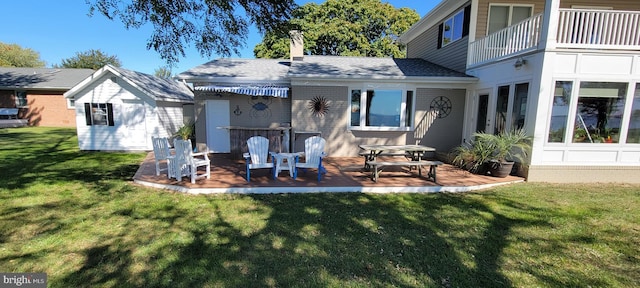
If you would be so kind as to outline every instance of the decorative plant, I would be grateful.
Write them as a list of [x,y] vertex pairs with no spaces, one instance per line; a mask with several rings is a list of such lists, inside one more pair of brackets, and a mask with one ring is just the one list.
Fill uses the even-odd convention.
[[194,139],[195,137],[195,124],[192,120],[178,129],[173,135],[174,138],[179,138],[183,140]]
[[499,133],[498,135],[486,133],[475,133],[473,142],[458,146],[454,151],[455,155],[454,164],[474,173],[485,173],[484,168],[497,168],[508,163],[513,166],[513,161],[524,163],[531,148],[531,137],[526,135],[524,130],[520,129],[515,131]]

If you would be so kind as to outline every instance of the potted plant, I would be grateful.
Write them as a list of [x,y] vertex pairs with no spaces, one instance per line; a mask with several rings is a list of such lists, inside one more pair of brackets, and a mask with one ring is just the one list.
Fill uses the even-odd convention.
[[457,154],[455,160],[462,167],[474,173],[481,173],[485,172],[485,167],[492,176],[501,177],[505,177],[509,175],[516,161],[523,163],[531,147],[531,137],[526,135],[524,130],[520,129],[514,131],[501,133],[496,135],[487,133],[475,133],[473,142],[461,146],[456,149]]
[[184,140],[192,140],[192,144],[195,137],[195,126],[193,122],[188,122],[178,129],[173,135],[174,138],[178,138]]

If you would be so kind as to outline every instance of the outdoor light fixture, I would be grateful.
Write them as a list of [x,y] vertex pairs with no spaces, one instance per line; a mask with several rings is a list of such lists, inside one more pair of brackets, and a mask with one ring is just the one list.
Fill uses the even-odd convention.
[[527,64],[527,60],[522,58],[521,56],[520,58],[518,58],[514,64],[514,66],[516,69],[520,69],[523,66]]

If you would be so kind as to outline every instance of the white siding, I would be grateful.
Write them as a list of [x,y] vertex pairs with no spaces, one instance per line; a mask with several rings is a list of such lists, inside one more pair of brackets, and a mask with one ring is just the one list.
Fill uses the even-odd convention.
[[[157,121],[157,115],[155,111],[155,101],[140,92],[121,79],[116,79],[112,74],[108,73],[77,94],[75,103],[76,107],[76,118],[78,139],[80,150],[87,150],[125,151],[134,150],[152,150],[150,136],[147,132],[147,127],[153,127]],[[113,107],[114,126],[86,126],[84,103],[111,103]]]

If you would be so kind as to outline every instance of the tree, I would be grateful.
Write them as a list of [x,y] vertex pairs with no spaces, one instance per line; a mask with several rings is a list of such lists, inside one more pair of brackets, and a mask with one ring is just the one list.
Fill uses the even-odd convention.
[[[391,4],[383,3],[379,0],[329,0],[319,5],[312,2],[305,4],[292,12],[292,18],[285,26],[303,31],[304,43],[304,48],[307,54],[315,55],[369,56],[374,57],[405,57],[404,47],[395,40],[420,18],[415,10],[407,8],[396,9]],[[254,50],[254,55],[259,58],[287,58],[289,54],[289,35],[281,28],[266,33],[261,43],[257,44]]]
[[[131,0],[129,4],[122,0],[86,0],[90,7],[90,15],[97,11],[110,19],[118,19],[128,28],[138,28],[148,23],[153,26],[153,32],[147,43],[147,49],[153,48],[169,65],[177,62],[180,56],[185,57],[184,49],[188,44],[193,43],[201,55],[209,57],[213,53],[229,57],[232,53],[239,54],[238,47],[244,46],[250,23],[255,24],[260,32],[272,30],[288,19],[292,11],[297,5],[291,0],[178,0],[166,1],[144,0]],[[241,16],[243,12],[246,17]]]
[[154,70],[154,75],[161,78],[165,78],[166,79],[171,78],[172,74],[172,72],[170,68],[168,67],[160,67]]
[[67,59],[63,59],[61,65],[54,65],[55,68],[86,68],[95,70],[99,69],[108,64],[116,67],[120,67],[121,63],[119,59],[115,56],[110,56],[99,50],[95,50],[91,49],[91,50],[83,52],[77,52],[75,56]]
[[0,42],[0,67],[44,67],[45,63],[40,57],[39,53],[31,49],[27,48],[23,48],[16,44],[8,44]]

